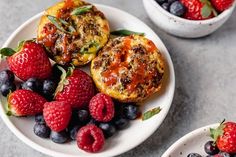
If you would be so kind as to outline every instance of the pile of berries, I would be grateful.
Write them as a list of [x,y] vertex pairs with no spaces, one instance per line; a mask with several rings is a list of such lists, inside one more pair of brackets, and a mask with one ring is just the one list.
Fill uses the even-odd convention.
[[[100,93],[96,93],[96,91],[92,78],[82,70],[71,67],[64,68],[57,65],[52,66],[46,53],[46,51],[41,45],[34,41],[26,41],[18,45],[19,46],[16,51],[9,48],[4,48],[0,50],[0,54],[7,56],[6,59],[10,70],[4,70],[0,72],[0,87],[2,95],[7,97],[8,109],[7,114],[20,117],[23,116],[35,116],[35,124],[33,128],[35,135],[42,138],[50,138],[53,142],[61,144],[72,140],[76,140],[78,147],[83,150],[89,152],[97,152],[101,150],[105,143],[105,139],[111,137],[120,130],[124,129],[129,126],[129,121],[136,119],[139,115],[139,109],[137,105],[131,103],[129,104],[124,104],[116,101],[107,95]],[[16,87],[15,75],[24,82],[19,82],[20,84],[18,90]]]
[[[236,123],[232,122],[222,122],[220,126],[216,129],[210,129],[211,135],[211,136],[214,140],[213,141],[209,141],[205,144],[204,149],[207,154],[208,154],[207,157],[236,157]],[[202,157],[200,154],[196,153],[191,153],[186,157]]]
[[155,0],[156,2],[162,6],[162,8],[166,10],[172,14],[177,16],[185,18],[191,20],[204,20],[212,18],[216,16],[220,13],[224,11],[232,6],[234,2],[234,0]]

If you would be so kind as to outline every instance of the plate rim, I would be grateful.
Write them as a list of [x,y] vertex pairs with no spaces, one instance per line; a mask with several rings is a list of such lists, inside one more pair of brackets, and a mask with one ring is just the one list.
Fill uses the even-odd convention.
[[180,138],[176,141],[165,151],[161,157],[170,157],[172,152],[175,151],[176,148],[180,146],[185,144],[185,140],[186,141],[205,132],[205,130],[209,130],[211,128],[217,128],[217,125],[218,127],[220,123],[214,123],[216,124],[212,124],[199,128],[194,130],[186,134],[182,137]]
[[[141,20],[135,16],[123,10],[117,8],[102,4],[93,3],[93,5],[118,11],[130,16],[131,17],[136,19],[141,23],[149,28],[151,33],[155,34],[158,40],[160,40],[163,46],[164,51],[166,52],[165,55],[165,59],[168,60],[168,67],[170,72],[169,75],[171,75],[173,84],[171,88],[169,96],[170,96],[169,102],[170,102],[168,106],[166,106],[166,111],[163,115],[159,122],[149,134],[142,138],[141,137],[141,141],[127,148],[117,152],[112,153],[112,156],[116,156],[124,153],[136,147],[142,143],[146,140],[158,129],[165,119],[167,115],[168,114],[173,101],[175,90],[176,82],[174,66],[171,57],[167,48],[164,43],[156,33],[146,24]],[[9,129],[13,132],[15,136],[27,145],[37,151],[45,154],[50,156],[65,157],[77,157],[81,155],[73,155],[60,152],[57,152],[46,148],[33,141],[29,138],[24,135],[11,121],[5,113],[4,110],[0,110],[0,114],[2,119]],[[43,15],[44,11],[41,12],[36,14],[27,20],[16,29],[8,38],[5,42],[2,47],[6,47],[22,29],[36,19],[41,17]],[[1,104],[0,108],[4,108],[3,104],[0,103]],[[96,157],[96,154],[92,154],[90,155],[95,155]],[[1,60],[0,63],[1,65]]]

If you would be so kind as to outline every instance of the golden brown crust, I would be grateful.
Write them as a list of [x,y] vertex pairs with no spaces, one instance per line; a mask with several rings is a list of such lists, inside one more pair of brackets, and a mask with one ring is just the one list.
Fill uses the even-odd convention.
[[[49,56],[56,62],[62,65],[67,65],[71,63],[77,66],[85,65],[93,59],[94,59],[98,50],[102,48],[107,42],[109,37],[110,31],[108,22],[105,17],[104,14],[95,7],[88,3],[80,0],[66,0],[56,4],[45,11],[45,14],[41,18],[38,28],[38,33],[37,38],[39,42],[46,46],[49,51]],[[60,30],[48,19],[47,14],[63,20],[69,23],[76,31],[72,33],[67,33]],[[71,15],[72,11],[80,7],[85,7],[87,6],[93,6],[89,10],[79,15]],[[66,32],[70,28],[65,26]]]
[[161,54],[157,48],[152,41],[142,36],[135,35],[131,36],[125,37],[120,37],[110,40],[106,46],[99,52],[97,57],[92,61],[91,68],[91,73],[94,81],[96,85],[101,92],[105,93],[118,100],[124,102],[140,102],[146,99],[151,95],[156,92],[160,90],[161,86],[162,78],[164,74],[164,64],[163,59]]

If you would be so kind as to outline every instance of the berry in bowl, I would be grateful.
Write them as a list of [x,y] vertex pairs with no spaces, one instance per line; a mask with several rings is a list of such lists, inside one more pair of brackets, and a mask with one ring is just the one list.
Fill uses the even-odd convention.
[[236,5],[234,0],[147,0],[143,0],[144,7],[151,20],[160,28],[170,34],[181,37],[188,38],[196,38],[205,36],[211,34],[224,24],[228,19],[231,15]]

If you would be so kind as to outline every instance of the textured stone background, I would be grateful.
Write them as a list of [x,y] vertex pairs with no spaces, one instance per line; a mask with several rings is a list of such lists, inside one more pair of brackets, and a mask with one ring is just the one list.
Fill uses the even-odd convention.
[[[92,2],[105,4],[119,8],[128,12],[134,15],[143,21],[153,29],[160,37],[164,42],[168,48],[173,61],[176,73],[176,90],[174,100],[172,106],[168,115],[161,127],[148,139],[143,144],[119,157],[127,157],[132,156],[139,157],[159,157],[175,141],[190,131],[203,126],[221,121],[224,118],[231,120],[236,120],[236,60],[236,11],[225,25],[216,32],[208,37],[197,39],[181,39],[169,35],[157,28],[149,19],[144,10],[141,0],[89,0]],[[11,33],[26,20],[38,13],[42,11],[49,6],[56,2],[56,0],[0,0],[0,44],[1,46]],[[46,156],[38,152],[27,146],[11,133],[1,119],[0,122],[0,151],[1,157],[30,157],[34,156],[41,157]]]

